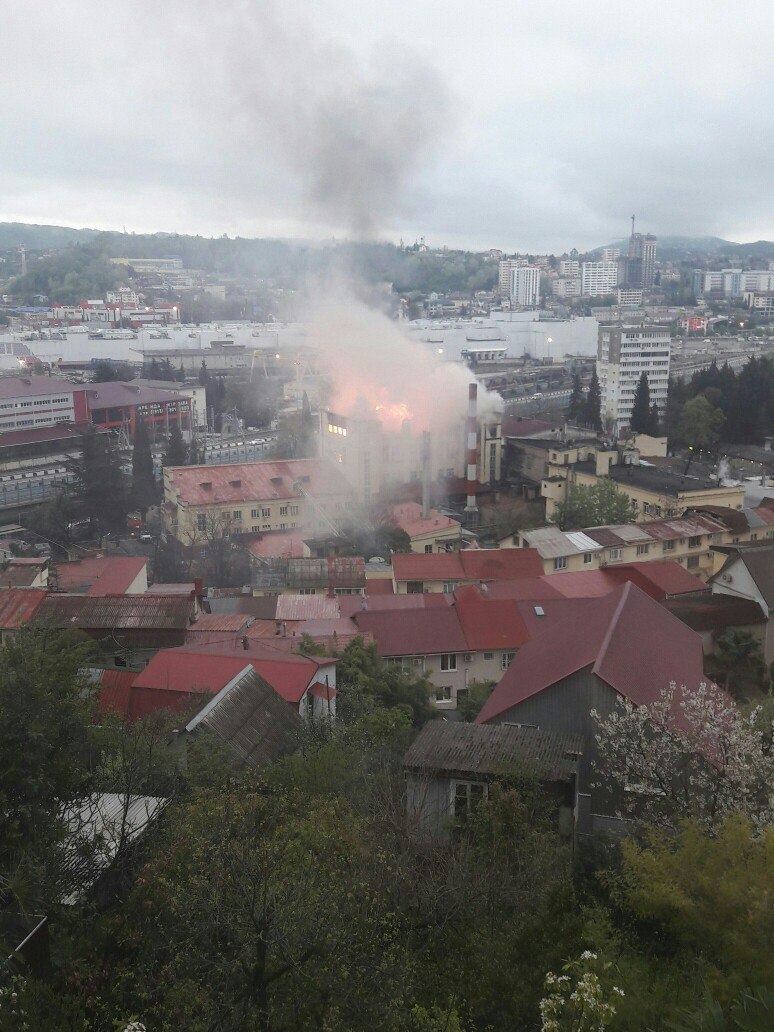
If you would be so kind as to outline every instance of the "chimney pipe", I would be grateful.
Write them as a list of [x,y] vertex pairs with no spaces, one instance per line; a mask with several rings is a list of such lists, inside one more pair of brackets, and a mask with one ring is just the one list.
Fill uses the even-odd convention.
[[430,431],[423,431],[422,436],[422,518],[427,520],[430,507]]
[[478,520],[478,510],[476,502],[475,483],[477,476],[477,382],[469,384],[469,399],[467,423],[467,497],[465,511],[470,525],[475,525]]

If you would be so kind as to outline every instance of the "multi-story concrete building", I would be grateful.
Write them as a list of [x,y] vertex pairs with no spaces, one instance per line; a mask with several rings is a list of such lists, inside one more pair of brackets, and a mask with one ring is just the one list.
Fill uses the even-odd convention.
[[655,236],[633,232],[629,240],[628,257],[626,265],[627,271],[627,285],[634,288],[651,289],[654,283],[657,240]]
[[619,265],[617,261],[609,262],[586,262],[582,263],[581,293],[586,296],[602,296],[615,293],[619,282]]
[[214,536],[229,534],[256,534],[268,531],[300,528],[311,533],[328,533],[353,505],[352,491],[339,469],[322,459],[297,459],[213,466],[168,467],[164,469],[164,496],[163,516],[166,530],[187,546],[204,545]]
[[622,307],[638,307],[642,305],[643,299],[643,292],[641,289],[629,288],[618,288],[618,304]]
[[498,288],[501,295],[510,296],[512,284],[512,274],[514,270],[526,264],[526,259],[502,259],[499,263],[499,267]]
[[68,381],[49,376],[30,375],[0,378],[0,432],[33,427],[53,426],[58,423],[71,423],[88,421],[87,389],[77,387]]
[[621,250],[617,247],[606,247],[602,249],[601,260],[605,262],[617,262],[621,255]]
[[579,297],[581,293],[581,280],[580,276],[575,276],[571,277],[561,277],[554,280],[552,284],[552,291],[554,296],[560,298],[568,298]]
[[576,259],[562,259],[559,263],[559,273],[561,277],[570,277],[574,278],[580,276],[580,262]]
[[537,307],[540,303],[540,269],[536,266],[525,265],[512,270],[511,295],[511,300],[524,307]]
[[698,297],[713,294],[731,298],[743,298],[746,293],[765,293],[774,291],[774,270],[744,270],[740,268],[728,268],[720,270],[694,270],[693,279],[694,292]]
[[639,326],[601,325],[599,329],[597,370],[602,394],[602,419],[618,435],[629,425],[636,387],[642,373],[647,373],[651,402],[655,403],[663,414],[667,398],[671,349],[671,338],[668,328],[644,325]]

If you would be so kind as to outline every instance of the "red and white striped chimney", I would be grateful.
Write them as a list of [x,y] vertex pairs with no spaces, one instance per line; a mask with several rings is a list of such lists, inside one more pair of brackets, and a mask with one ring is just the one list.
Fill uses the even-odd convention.
[[476,502],[475,484],[477,477],[477,382],[469,384],[469,399],[467,425],[466,459],[467,463],[467,497],[465,511],[468,515],[469,521],[474,522],[478,515],[478,510]]

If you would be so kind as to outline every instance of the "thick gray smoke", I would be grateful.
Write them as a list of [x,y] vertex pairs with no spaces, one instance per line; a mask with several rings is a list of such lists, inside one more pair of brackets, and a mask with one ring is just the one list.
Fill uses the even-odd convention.
[[275,155],[301,190],[304,203],[325,223],[358,239],[372,236],[406,206],[406,192],[433,151],[447,117],[447,91],[437,74],[409,51],[387,44],[364,63],[350,48],[327,40],[313,16],[300,16],[303,5],[285,2],[281,7],[270,0],[202,6],[194,17],[188,6],[173,5],[185,19],[199,98],[214,115],[228,150],[233,153],[236,140],[239,167],[232,173],[241,179],[249,172],[251,155]]

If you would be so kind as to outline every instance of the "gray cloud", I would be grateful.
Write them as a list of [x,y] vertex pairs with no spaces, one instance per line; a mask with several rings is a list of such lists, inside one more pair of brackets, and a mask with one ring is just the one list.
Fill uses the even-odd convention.
[[625,234],[628,215],[637,210],[645,230],[774,237],[771,168],[774,146],[759,124],[774,91],[767,67],[774,11],[761,1],[745,5],[746,18],[719,3],[684,0],[677,7],[660,0],[645,10],[600,0],[587,7],[558,0],[550,15],[529,0],[484,0],[478,5],[449,5],[440,18],[436,3],[318,0],[314,3],[225,0],[218,6],[196,0],[152,4],[145,0],[53,0],[45,5],[5,5],[0,13],[0,32],[5,44],[0,84],[6,103],[6,130],[0,140],[0,217],[119,226],[249,234],[426,234],[433,242],[561,250],[594,244]]

